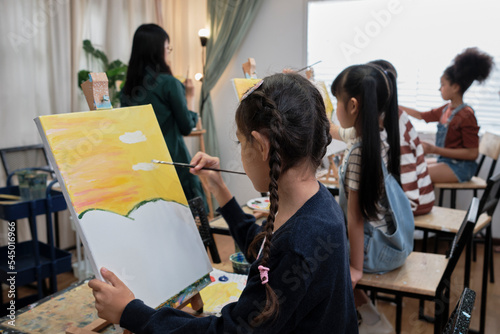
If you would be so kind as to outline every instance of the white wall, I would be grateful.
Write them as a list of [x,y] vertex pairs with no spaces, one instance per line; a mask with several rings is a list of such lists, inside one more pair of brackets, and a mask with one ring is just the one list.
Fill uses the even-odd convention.
[[[242,170],[239,147],[236,143],[234,115],[238,102],[232,85],[231,78],[243,78],[242,64],[250,57],[254,58],[256,62],[256,71],[259,78],[278,72],[287,67],[297,69],[306,66],[306,0],[266,0],[262,5],[260,11],[243,42],[212,92],[216,125],[220,147],[222,168]],[[254,188],[247,177],[236,175],[228,174],[224,176],[229,188],[241,204],[260,195]]]

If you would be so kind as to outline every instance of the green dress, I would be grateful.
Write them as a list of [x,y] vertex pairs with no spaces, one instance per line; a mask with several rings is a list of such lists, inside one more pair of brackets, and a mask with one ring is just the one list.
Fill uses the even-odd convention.
[[[198,118],[198,114],[192,111],[188,110],[185,95],[185,88],[183,84],[173,76],[166,74],[158,74],[156,78],[150,75],[145,76],[145,84],[141,87],[133,89],[131,97],[120,94],[121,107],[152,104],[153,108],[166,143],[173,161],[175,162],[190,163],[191,157],[184,141],[183,136],[189,135],[197,123]],[[180,167],[175,167],[186,197],[189,200],[199,196],[206,202],[205,195],[200,181],[198,177],[190,173],[188,168]]]

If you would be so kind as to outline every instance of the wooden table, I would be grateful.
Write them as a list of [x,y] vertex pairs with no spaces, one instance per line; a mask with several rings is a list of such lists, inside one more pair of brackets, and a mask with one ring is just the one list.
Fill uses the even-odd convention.
[[[15,323],[7,316],[0,318],[0,333],[5,334],[24,334],[28,333],[51,334],[65,334],[68,329],[75,327],[79,330],[99,319],[95,307],[95,300],[91,290],[88,286],[89,279],[72,284],[67,288],[47,297],[33,304],[27,306],[19,310],[15,314]],[[187,288],[180,293],[169,300],[166,305],[187,311],[185,307],[187,303],[194,301],[202,302],[199,298],[199,291],[211,282],[208,274],[205,276],[208,284],[204,285],[194,284],[201,289],[191,289]],[[99,332],[104,334],[113,333],[123,333],[123,329],[118,326],[110,325]]]
[[[0,318],[0,327],[1,333],[7,334],[22,333],[31,333],[36,331],[36,333],[57,334],[64,334],[67,329],[73,326],[82,328],[98,318],[94,305],[94,298],[91,289],[87,286],[88,280],[84,280],[74,284],[67,288],[45,298],[16,312],[15,327],[9,325],[10,319],[6,317]],[[111,327],[106,329],[101,333],[123,333],[119,327],[110,326]]]

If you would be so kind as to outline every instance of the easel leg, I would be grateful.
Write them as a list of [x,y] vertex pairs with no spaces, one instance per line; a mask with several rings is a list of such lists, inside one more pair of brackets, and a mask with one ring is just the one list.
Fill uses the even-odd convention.
[[[175,308],[183,311],[192,315],[200,317],[205,316],[203,313],[203,302],[200,294],[196,293],[195,295],[190,298],[186,300],[180,305]],[[186,308],[187,304],[191,304],[191,308]]]
[[191,302],[192,309],[198,313],[202,313],[203,311],[203,302],[200,294],[198,293],[191,298]]

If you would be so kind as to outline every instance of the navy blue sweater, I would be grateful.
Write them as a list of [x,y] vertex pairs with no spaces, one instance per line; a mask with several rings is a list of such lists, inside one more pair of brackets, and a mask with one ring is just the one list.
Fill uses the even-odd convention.
[[[297,333],[358,333],[358,328],[350,277],[346,235],[343,213],[337,203],[325,187],[320,184],[320,190],[312,197],[284,224],[273,235],[269,264],[269,283],[277,294],[280,302],[278,318],[253,329],[250,322],[265,302],[265,289],[261,282],[258,269],[259,261],[255,261],[251,266],[247,284],[238,301],[223,307],[221,317],[212,317],[196,318],[181,311],[168,307],[155,310],[145,305],[137,299],[129,303],[122,314],[120,325],[136,333]],[[246,253],[250,243],[261,228],[256,224],[253,216],[244,213],[234,198],[219,210],[229,225],[231,233],[241,249]]]

